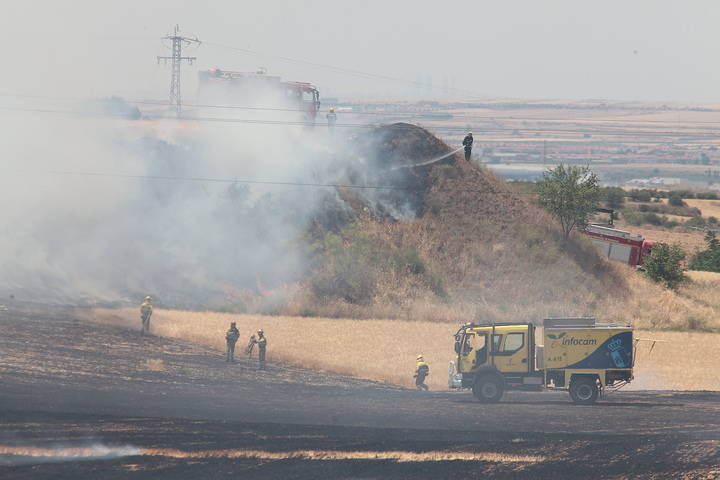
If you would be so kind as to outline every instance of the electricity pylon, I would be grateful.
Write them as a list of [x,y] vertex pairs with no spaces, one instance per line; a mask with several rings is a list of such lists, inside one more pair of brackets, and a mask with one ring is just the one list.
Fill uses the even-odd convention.
[[170,61],[172,69],[169,97],[169,104],[175,106],[177,118],[181,116],[182,103],[181,90],[181,81],[180,68],[183,60],[187,61],[191,66],[197,57],[182,57],[182,48],[183,44],[188,45],[192,43],[202,43],[196,38],[185,37],[180,35],[178,26],[176,24],[173,35],[166,35],[163,40],[172,40],[172,56],[157,56],[157,62],[163,61],[165,65]]

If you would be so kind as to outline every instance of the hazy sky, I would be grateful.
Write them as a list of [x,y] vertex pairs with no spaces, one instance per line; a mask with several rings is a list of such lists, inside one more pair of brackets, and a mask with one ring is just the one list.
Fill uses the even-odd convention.
[[372,95],[443,97],[442,89],[424,93],[405,83],[340,74],[328,70],[235,51],[212,44],[221,44],[414,81],[431,77],[434,86],[450,85],[488,97],[645,100],[719,102],[720,3],[712,1],[440,1],[271,1],[92,0],[46,1],[3,1],[0,31],[3,58],[0,93],[95,96],[121,94],[131,98],[165,98],[169,76],[169,68],[155,65],[155,56],[169,54],[158,39],[175,25],[207,42],[187,54],[198,56],[198,65],[184,68],[185,96],[194,96],[196,71],[214,66],[245,71],[261,66],[288,79],[317,83],[325,96]]

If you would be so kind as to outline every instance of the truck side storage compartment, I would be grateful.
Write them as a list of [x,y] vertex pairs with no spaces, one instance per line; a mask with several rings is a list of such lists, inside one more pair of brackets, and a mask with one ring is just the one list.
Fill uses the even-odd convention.
[[593,318],[568,318],[554,319],[544,319],[544,366],[547,381],[557,387],[568,388],[571,399],[577,404],[590,404],[596,401],[604,387],[628,381],[632,378],[633,332],[631,327],[623,325],[597,323]]

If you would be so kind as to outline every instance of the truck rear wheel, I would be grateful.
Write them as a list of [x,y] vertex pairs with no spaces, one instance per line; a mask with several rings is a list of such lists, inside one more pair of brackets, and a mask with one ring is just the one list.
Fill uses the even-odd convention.
[[570,396],[574,403],[581,404],[592,404],[596,402],[599,394],[599,390],[596,378],[592,377],[580,377],[571,381],[569,389]]
[[473,386],[472,390],[474,395],[480,402],[487,403],[495,403],[499,401],[503,395],[504,391],[503,382],[497,376],[491,375],[486,375],[477,379]]

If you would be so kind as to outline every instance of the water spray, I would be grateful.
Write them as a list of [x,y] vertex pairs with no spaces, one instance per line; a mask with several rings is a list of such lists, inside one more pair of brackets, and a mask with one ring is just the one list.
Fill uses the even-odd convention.
[[407,168],[412,168],[429,165],[435,163],[451,156],[459,152],[464,149],[464,146],[461,146],[456,149],[450,152],[423,162],[412,164],[396,166],[392,167],[387,170],[391,171]]

